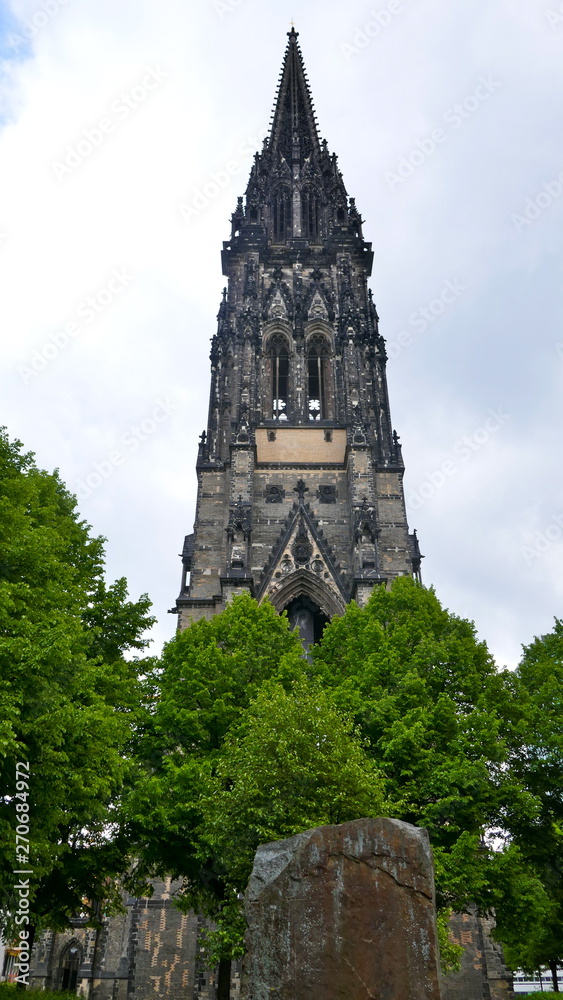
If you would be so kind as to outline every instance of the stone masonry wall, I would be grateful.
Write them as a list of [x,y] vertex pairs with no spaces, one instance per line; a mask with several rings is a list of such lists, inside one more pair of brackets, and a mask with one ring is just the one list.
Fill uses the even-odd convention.
[[464,946],[460,971],[447,976],[444,981],[443,1000],[508,1000],[514,996],[512,989],[512,975],[504,963],[501,949],[492,939],[490,934],[494,925],[494,920],[478,917],[475,910],[469,913],[453,914],[450,921],[450,935],[455,942]]
[[[203,933],[207,925],[205,919],[193,913],[183,914],[172,904],[172,895],[181,883],[168,880],[154,882],[155,892],[151,898],[124,897],[125,913],[114,915],[104,921],[101,929],[88,928],[78,922],[65,933],[46,932],[35,945],[32,963],[31,985],[37,988],[62,989],[62,961],[68,944],[76,944],[82,949],[83,961],[78,973],[77,994],[94,1000],[216,1000],[217,977],[215,972],[207,969],[204,960]],[[240,969],[236,964],[233,969],[231,1000],[237,1000],[240,994]]]

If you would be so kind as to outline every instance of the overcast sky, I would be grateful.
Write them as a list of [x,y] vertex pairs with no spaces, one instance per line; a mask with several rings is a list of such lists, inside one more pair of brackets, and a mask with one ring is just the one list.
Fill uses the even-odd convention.
[[354,196],[376,255],[371,283],[390,357],[388,368],[392,416],[403,445],[408,516],[424,552],[423,577],[450,610],[473,621],[500,664],[516,665],[522,646],[563,616],[563,465],[560,454],[563,407],[562,255],[563,181],[563,5],[559,0],[391,1],[280,0],[4,0],[0,21],[3,95],[0,123],[1,422],[79,495],[81,515],[106,539],[108,576],[127,576],[132,596],[148,591],[158,615],[154,651],[173,634],[183,538],[193,527],[197,440],[207,421],[209,353],[222,287],[220,252],[238,196],[245,190],[252,157],[266,134],[292,17],[296,23],[322,135],[337,155],[349,195]]

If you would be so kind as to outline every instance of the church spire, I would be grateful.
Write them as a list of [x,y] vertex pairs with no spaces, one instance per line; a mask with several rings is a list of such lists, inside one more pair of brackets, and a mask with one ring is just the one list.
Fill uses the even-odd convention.
[[281,73],[268,143],[269,150],[273,153],[279,152],[288,163],[297,162],[301,164],[313,153],[317,156],[320,152],[320,147],[314,110],[302,56],[297,39],[298,35],[293,26],[288,35],[288,41]]
[[366,601],[373,587],[399,574],[419,573],[420,555],[416,541],[409,533],[402,489],[403,463],[399,441],[391,421],[386,379],[386,353],[368,283],[373,257],[370,243],[363,240],[361,215],[346,191],[335,155],[320,141],[297,35],[292,27],[284,57],[270,133],[261,152],[255,155],[245,197],[240,197],[232,217],[231,237],[223,245],[222,262],[227,284],[213,341],[209,418],[196,461],[199,484],[194,536],[188,536],[183,553],[184,575],[178,605],[181,626],[222,609],[234,594],[247,591],[261,600],[266,595],[280,612],[287,609],[291,624],[299,622],[305,642],[316,640],[328,618],[342,612],[348,600]]
[[329,153],[326,141],[319,138],[311,94],[298,41],[298,34],[292,26],[288,39],[278,86],[270,130],[261,152],[255,155],[244,202],[240,200],[232,219],[231,241],[225,245],[224,265],[229,254],[249,247],[264,239],[271,245],[293,245],[321,247],[324,241],[338,234],[338,239],[347,235],[350,245],[365,250],[364,263],[372,262],[371,247],[363,242],[361,217],[348,197],[335,155]]

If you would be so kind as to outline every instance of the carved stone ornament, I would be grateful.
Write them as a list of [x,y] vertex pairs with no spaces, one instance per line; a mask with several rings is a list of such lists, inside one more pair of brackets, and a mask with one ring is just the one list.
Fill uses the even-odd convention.
[[241,443],[243,444],[248,442],[250,438],[250,429],[247,421],[246,412],[243,411],[236,434],[235,439],[237,443]]
[[319,485],[317,492],[317,496],[320,503],[327,504],[331,504],[336,503],[337,496],[336,491],[336,487],[333,485]]
[[299,501],[304,501],[306,492],[309,492],[309,489],[306,485],[303,479],[299,479],[294,489],[297,494]]
[[271,319],[283,319],[287,318],[287,311],[283,297],[281,293],[278,289],[273,297],[270,305],[268,314]]
[[303,524],[301,523],[292,547],[292,553],[296,562],[300,565],[307,563],[311,557],[313,551],[313,547]]
[[310,320],[315,319],[320,319],[324,320],[328,319],[328,315],[326,307],[320,294],[317,291],[314,295],[308,310],[308,315]]
[[237,529],[242,531],[246,539],[250,536],[252,527],[252,520],[251,509],[249,505],[244,503],[240,494],[237,503],[231,510],[229,516],[229,522],[226,530],[229,538],[232,540]]
[[265,487],[265,498],[267,503],[281,503],[285,498],[285,489],[280,485],[269,485]]
[[362,506],[356,510],[355,521],[355,538],[357,542],[366,531],[374,543],[380,531],[377,525],[376,515],[374,506],[368,503],[368,499],[364,497]]

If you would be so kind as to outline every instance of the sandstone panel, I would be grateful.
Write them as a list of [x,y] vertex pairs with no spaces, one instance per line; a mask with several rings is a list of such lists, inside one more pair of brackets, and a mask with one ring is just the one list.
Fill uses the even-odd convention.
[[281,428],[277,426],[275,429],[257,428],[256,435],[257,463],[306,464],[343,464],[346,450],[346,431],[342,429],[330,429],[302,427]]

